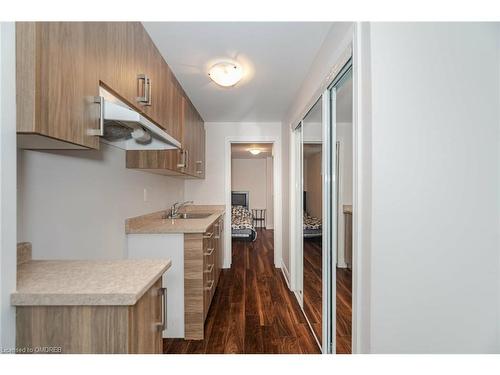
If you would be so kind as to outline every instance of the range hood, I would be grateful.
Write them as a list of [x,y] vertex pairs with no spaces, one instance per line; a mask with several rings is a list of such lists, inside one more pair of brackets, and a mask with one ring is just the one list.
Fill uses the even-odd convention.
[[100,129],[90,131],[90,135],[97,135],[101,137],[101,142],[103,142],[125,150],[160,150],[177,149],[181,147],[180,143],[162,129],[101,87],[99,96],[94,99],[100,104]]

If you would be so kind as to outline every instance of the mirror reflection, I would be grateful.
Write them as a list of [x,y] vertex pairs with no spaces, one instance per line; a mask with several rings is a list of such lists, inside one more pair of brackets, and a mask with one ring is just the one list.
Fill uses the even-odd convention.
[[322,342],[322,276],[322,240],[323,196],[322,192],[323,150],[322,127],[322,103],[319,99],[303,120],[302,139],[303,203],[303,300],[304,312],[319,342]]

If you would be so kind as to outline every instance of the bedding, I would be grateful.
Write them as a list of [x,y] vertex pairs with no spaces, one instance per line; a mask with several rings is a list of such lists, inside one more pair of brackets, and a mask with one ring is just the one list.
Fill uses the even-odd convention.
[[314,217],[311,216],[304,212],[303,217],[303,236],[306,237],[317,237],[322,235],[322,226],[321,219]]
[[231,221],[232,237],[241,238],[247,238],[252,240],[252,241],[256,239],[256,233],[255,229],[253,225],[253,217],[250,211],[246,207],[242,206],[232,206],[232,217]]

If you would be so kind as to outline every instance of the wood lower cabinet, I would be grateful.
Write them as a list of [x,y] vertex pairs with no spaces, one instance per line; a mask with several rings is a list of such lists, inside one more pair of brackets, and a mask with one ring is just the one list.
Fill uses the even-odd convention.
[[163,291],[160,279],[132,306],[16,306],[16,346],[21,353],[46,353],[49,347],[55,353],[83,353],[87,354],[110,353],[162,353],[162,318]]
[[184,288],[185,308],[185,340],[202,340],[204,337],[204,325],[218,282],[222,266],[222,259],[223,243],[222,239],[223,225],[223,217],[221,216],[218,220],[207,229],[206,233],[202,233],[185,234],[184,239]]

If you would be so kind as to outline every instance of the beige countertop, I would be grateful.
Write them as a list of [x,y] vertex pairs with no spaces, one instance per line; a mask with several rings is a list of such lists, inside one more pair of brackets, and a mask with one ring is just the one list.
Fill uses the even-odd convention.
[[151,234],[174,233],[204,233],[212,223],[216,221],[225,211],[224,205],[191,205],[180,211],[185,212],[210,213],[212,214],[206,218],[186,219],[164,219],[166,210],[164,210],[149,214],[132,218],[126,219],[125,229],[127,234]]
[[159,260],[135,260],[128,259],[124,260],[73,261],[69,260],[31,260],[19,265],[17,275],[17,291],[11,295],[11,303],[16,306],[51,305],[134,305],[142,296],[171,266],[171,261],[167,259]]

